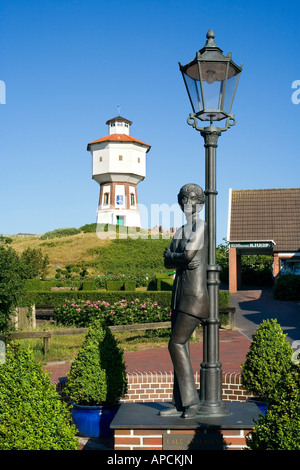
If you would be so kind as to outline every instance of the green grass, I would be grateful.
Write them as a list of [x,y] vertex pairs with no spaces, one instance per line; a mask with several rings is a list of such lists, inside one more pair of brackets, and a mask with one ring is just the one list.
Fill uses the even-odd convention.
[[[76,335],[54,336],[50,338],[50,347],[46,354],[44,354],[44,344],[43,339],[25,339],[19,340],[21,346],[25,348],[30,347],[33,352],[35,360],[45,364],[49,362],[64,361],[72,361],[75,357],[85,337],[84,333]],[[155,332],[149,331],[125,332],[115,333],[115,336],[121,348],[125,351],[134,351],[147,348],[166,346],[169,338],[169,330],[160,330]],[[42,331],[46,329],[54,329],[59,327],[51,325],[51,326],[45,327],[37,327],[35,331]]]
[[[22,347],[26,348],[30,347],[33,352],[35,360],[45,364],[49,362],[66,361],[73,361],[85,337],[84,333],[79,335],[71,335],[51,337],[49,350],[45,355],[43,348],[43,339],[27,339],[19,340]],[[126,352],[162,347],[166,347],[168,344],[170,333],[170,329],[163,329],[154,331],[148,330],[144,331],[122,332],[114,333],[120,347]],[[36,331],[59,328],[54,325],[46,325],[48,326],[37,327]],[[199,340],[199,334],[197,334],[197,339],[191,338],[191,341]]]

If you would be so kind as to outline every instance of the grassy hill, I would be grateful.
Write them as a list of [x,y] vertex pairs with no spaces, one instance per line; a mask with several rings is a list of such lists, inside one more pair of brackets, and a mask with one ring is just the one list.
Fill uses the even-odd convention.
[[135,240],[131,238],[107,239],[100,239],[95,232],[85,232],[77,228],[75,233],[71,235],[63,235],[63,231],[53,231],[40,237],[36,236],[22,238],[16,237],[13,238],[12,247],[19,253],[23,252],[26,248],[41,248],[43,255],[48,255],[50,262],[49,273],[47,277],[54,278],[57,268],[62,268],[70,264],[78,265],[84,262],[88,269],[89,275],[124,274],[146,274],[157,273],[165,270],[163,264],[163,252],[165,247],[169,245],[170,240],[166,239],[145,239],[139,238]]

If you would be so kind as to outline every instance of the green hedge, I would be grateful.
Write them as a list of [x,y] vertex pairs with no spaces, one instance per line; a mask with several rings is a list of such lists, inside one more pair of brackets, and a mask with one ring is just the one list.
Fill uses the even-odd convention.
[[[70,280],[67,281],[53,280],[27,279],[25,282],[25,290],[28,292],[50,292],[53,287],[73,287],[78,289],[88,281],[83,281],[85,282]],[[94,290],[94,283],[90,285],[90,290]]]
[[27,292],[23,297],[19,306],[28,305],[28,301],[32,305],[45,305],[58,306],[62,304],[67,300],[88,300],[95,301],[102,300],[111,303],[125,298],[128,300],[134,300],[138,298],[142,301],[147,299],[158,302],[162,306],[170,306],[171,298],[171,292],[143,291],[139,292],[129,291],[86,291],[67,291],[37,292]]
[[284,275],[280,275],[276,281],[273,291],[274,298],[280,300],[288,300],[295,301],[300,300],[300,276],[293,274],[286,274]]
[[[28,301],[32,305],[45,305],[58,306],[64,303],[65,300],[89,300],[93,301],[102,300],[106,302],[112,303],[116,301],[124,299],[129,300],[134,300],[137,298],[142,301],[148,299],[156,302],[163,307],[169,307],[171,303],[171,291],[138,291],[140,292],[132,291],[84,291],[74,291],[28,292],[24,295],[19,306],[28,305]],[[219,307],[230,307],[230,295],[228,291],[219,290]]]

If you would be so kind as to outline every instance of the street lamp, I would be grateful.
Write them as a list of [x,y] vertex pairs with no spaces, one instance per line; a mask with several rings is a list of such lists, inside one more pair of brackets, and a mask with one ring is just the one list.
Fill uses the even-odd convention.
[[[199,414],[205,416],[222,416],[228,414],[225,404],[222,400],[222,371],[219,359],[219,289],[221,268],[216,263],[216,152],[218,137],[231,126],[235,124],[235,119],[231,110],[242,67],[236,65],[232,60],[230,52],[227,57],[222,54],[222,50],[216,45],[213,32],[210,28],[206,36],[207,40],[205,46],[196,53],[195,59],[184,66],[179,63],[180,68],[191,104],[193,112],[189,115],[187,123],[199,131],[204,139],[205,155],[205,191],[206,199],[205,218],[208,228],[208,258],[207,281],[210,301],[209,318],[203,322],[203,359],[200,372],[200,401],[201,405]],[[213,121],[223,121],[223,127],[213,126]],[[210,125],[206,127],[199,126],[199,122],[209,121]]]

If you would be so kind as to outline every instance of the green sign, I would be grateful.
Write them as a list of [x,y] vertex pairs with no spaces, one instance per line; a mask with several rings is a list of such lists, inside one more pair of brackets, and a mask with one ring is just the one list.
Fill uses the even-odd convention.
[[273,242],[269,241],[271,242],[230,242],[230,248],[272,248],[273,246]]

